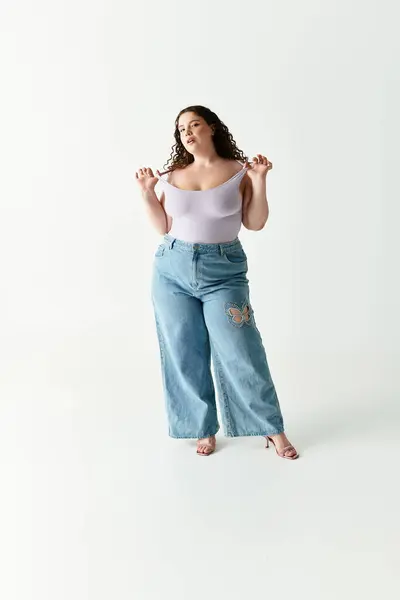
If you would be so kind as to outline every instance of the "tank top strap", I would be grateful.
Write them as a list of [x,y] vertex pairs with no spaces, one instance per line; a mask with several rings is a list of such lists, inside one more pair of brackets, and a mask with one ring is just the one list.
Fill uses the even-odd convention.
[[168,175],[169,171],[163,172],[161,170],[159,176],[156,172],[156,178],[157,176],[159,183],[160,181],[163,182],[168,180],[164,179],[164,176]]
[[241,179],[242,175],[243,177],[249,169],[249,167],[245,166],[245,163],[240,163],[238,164],[242,164],[242,168],[239,172],[238,170],[237,174],[233,177]]
[[[246,172],[248,170],[249,170],[250,167],[245,166],[245,161],[243,164],[241,161],[237,160],[237,161],[241,166],[242,164],[242,171],[240,171],[237,173]],[[249,165],[253,164],[252,163],[248,161],[246,162],[249,162]]]

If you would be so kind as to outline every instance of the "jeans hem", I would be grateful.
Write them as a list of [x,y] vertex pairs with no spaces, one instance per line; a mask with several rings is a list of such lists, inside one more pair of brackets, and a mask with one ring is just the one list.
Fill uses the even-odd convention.
[[217,430],[217,432],[213,433],[209,433],[197,435],[173,435],[169,432],[169,437],[176,439],[201,439],[213,436],[215,436],[219,430]]
[[235,437],[256,436],[261,436],[261,437],[277,435],[285,432],[283,428],[281,429],[276,429],[272,431],[266,432],[254,432],[232,433],[225,433],[225,437]]

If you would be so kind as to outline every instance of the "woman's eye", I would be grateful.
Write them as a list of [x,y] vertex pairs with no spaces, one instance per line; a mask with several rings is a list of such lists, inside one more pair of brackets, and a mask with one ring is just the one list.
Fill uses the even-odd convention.
[[[192,127],[196,127],[199,126],[199,123],[195,123]],[[180,133],[183,133],[184,129],[182,129],[178,132]]]

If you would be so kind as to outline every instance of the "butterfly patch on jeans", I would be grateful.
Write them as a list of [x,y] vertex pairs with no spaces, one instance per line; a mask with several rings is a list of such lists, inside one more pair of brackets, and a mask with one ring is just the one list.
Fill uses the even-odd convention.
[[229,320],[231,324],[237,327],[241,327],[246,324],[250,326],[254,326],[253,317],[253,311],[249,302],[245,301],[242,305],[230,302],[225,302],[225,311],[228,316]]

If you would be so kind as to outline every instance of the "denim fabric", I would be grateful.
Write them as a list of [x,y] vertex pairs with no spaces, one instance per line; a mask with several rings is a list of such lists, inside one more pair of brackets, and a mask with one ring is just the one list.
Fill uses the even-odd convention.
[[[276,390],[270,374],[265,351],[250,302],[247,272],[247,258],[239,238],[227,243],[198,244],[181,241],[167,234],[155,252],[151,290],[161,362],[161,371],[170,436],[176,438],[203,438],[217,433],[220,429],[215,397],[217,393],[225,436],[275,435],[284,431],[284,425]],[[211,373],[211,359],[213,363],[216,388]]]

